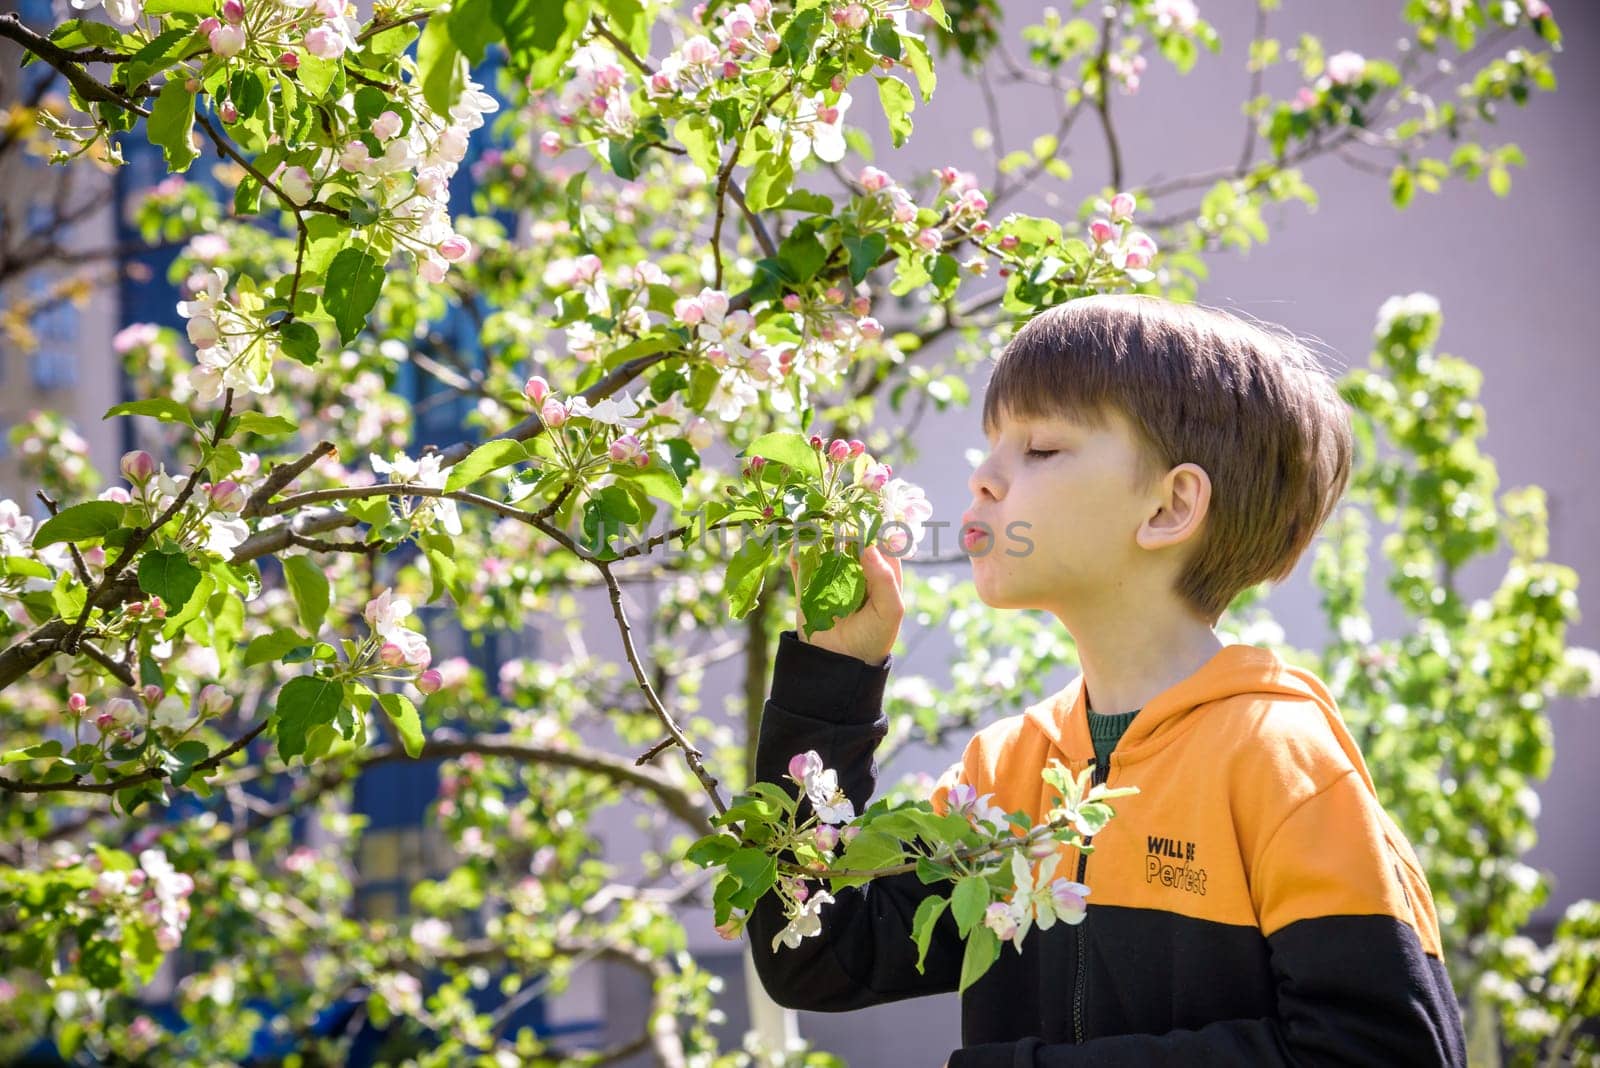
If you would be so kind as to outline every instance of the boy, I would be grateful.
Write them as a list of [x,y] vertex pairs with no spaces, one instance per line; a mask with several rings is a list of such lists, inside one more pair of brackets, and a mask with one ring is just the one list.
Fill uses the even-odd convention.
[[[1059,872],[1091,887],[1085,921],[1028,933],[1020,955],[1011,947],[962,998],[962,1044],[948,1068],[1091,1065],[1466,1064],[1459,1010],[1442,961],[1432,897],[1411,848],[1378,803],[1363,761],[1323,683],[1260,646],[1222,644],[1212,629],[1236,593],[1288,575],[1347,487],[1353,451],[1348,409],[1312,355],[1295,340],[1221,312],[1144,296],[1082,298],[1040,314],[1020,331],[995,362],[982,417],[991,452],[968,480],[973,500],[962,531],[980,598],[993,607],[1042,609],[1056,615],[1075,640],[1083,673],[1056,695],[979,731],[933,793],[939,812],[958,782],[1040,822],[1052,799],[1038,772],[1053,758],[1115,786],[1137,785],[1086,856],[1067,848]],[[900,566],[872,545],[862,554],[870,592],[862,609],[806,640],[784,631],[758,741],[757,778],[781,784],[791,756],[815,748],[860,812],[875,789],[874,750],[888,727],[880,704],[901,617]],[[833,1012],[957,988],[963,944],[946,909],[919,974],[910,923],[922,898],[950,889],[906,873],[842,891],[821,909],[822,932],[793,947],[772,944],[785,922],[774,894],[757,904],[748,923],[757,973],[782,1006]]]

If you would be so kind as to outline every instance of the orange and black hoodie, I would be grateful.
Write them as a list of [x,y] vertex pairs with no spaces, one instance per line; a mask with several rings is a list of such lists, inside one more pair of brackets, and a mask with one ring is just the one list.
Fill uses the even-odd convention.
[[[1412,849],[1379,804],[1363,760],[1323,683],[1261,646],[1226,645],[1194,674],[1146,703],[1112,753],[1104,776],[1111,786],[1137,786],[1085,855],[1067,846],[1059,871],[1091,886],[1084,922],[1030,931],[1020,952],[1004,944],[998,962],[961,997],[963,1047],[950,1056],[949,1068],[1093,1065],[1465,1065],[1464,1040],[1457,1003],[1443,964],[1433,899]],[[910,930],[919,902],[950,884],[925,885],[910,872],[840,891],[821,911],[822,931],[793,948],[771,944],[785,923],[774,894],[758,902],[747,923],[757,971],[769,994],[783,1007],[837,1012],[957,988],[964,945],[946,908],[919,974]],[[791,756],[814,748],[860,812],[876,786],[875,750],[888,729],[880,704],[891,663],[876,666],[802,642],[789,630],[782,634],[758,740],[756,777],[797,790],[784,776]],[[950,785],[964,781],[1006,812],[1022,810],[1041,822],[1054,796],[1039,774],[1052,758],[1078,772],[1093,761],[1082,676],[1061,691],[978,732],[932,795],[940,812]]]

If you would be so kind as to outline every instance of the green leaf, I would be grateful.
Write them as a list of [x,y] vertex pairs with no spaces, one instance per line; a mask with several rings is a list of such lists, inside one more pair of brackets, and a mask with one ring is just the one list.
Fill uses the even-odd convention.
[[170,398],[159,397],[127,402],[113,406],[104,414],[103,419],[126,415],[141,415],[151,417],[163,422],[182,422],[193,426],[193,417],[188,408]]
[[342,344],[347,344],[359,333],[381,290],[384,276],[381,263],[368,247],[352,247],[341,250],[328,267],[323,299],[324,306],[333,317],[339,330]]
[[217,5],[211,0],[148,0],[141,6],[146,15],[154,15],[180,13],[202,15],[202,16],[216,14]]
[[853,283],[859,285],[882,257],[887,247],[887,240],[882,233],[863,234],[844,237],[843,244],[849,255],[850,276]]
[[447,25],[451,39],[473,66],[482,62],[488,45],[500,39],[501,34],[494,20],[491,0],[456,0],[450,9]]
[[193,31],[185,26],[163,32],[137,51],[122,67],[116,79],[121,85],[129,87],[137,86],[146,81],[153,74],[165,68],[175,61],[183,49],[184,44],[194,36]]
[[746,187],[746,204],[753,213],[771,209],[785,198],[795,175],[787,153],[774,153],[760,157],[752,163],[752,169]]
[[740,848],[739,840],[719,832],[704,836],[691,845],[684,855],[685,860],[703,867],[724,863],[727,857]]
[[812,279],[827,261],[828,252],[810,230],[802,227],[798,227],[784,239],[777,256],[797,283],[803,283]]
[[413,703],[404,695],[397,693],[378,694],[378,702],[392,722],[408,755],[414,759],[420,755],[425,743],[425,738],[418,713]]
[[678,120],[673,129],[674,136],[687,150],[691,158],[708,177],[718,174],[721,162],[718,154],[717,141],[708,121],[704,115],[694,114]]
[[737,455],[741,457],[761,456],[769,461],[783,464],[799,474],[822,476],[823,472],[821,454],[813,448],[806,437],[797,433],[780,431],[766,434],[758,438]]
[[191,141],[196,97],[185,88],[185,79],[174,78],[166,81],[159,93],[147,122],[147,136],[152,144],[162,148],[169,172],[176,174],[184,172],[198,155]]
[[439,116],[448,116],[450,107],[457,102],[465,86],[466,60],[452,38],[447,18],[430,18],[418,43],[416,60],[423,87],[424,100]]
[[963,992],[983,975],[992,965],[998,957],[1000,950],[1000,943],[995,933],[987,926],[977,926],[968,937],[964,953],[958,992]]
[[320,628],[325,617],[330,603],[330,589],[327,575],[308,556],[292,556],[282,559],[288,586],[296,604],[301,624],[309,634],[315,635]]
[[198,618],[216,587],[216,580],[209,572],[202,572],[195,591],[174,610],[172,605],[168,605],[168,615],[162,626],[161,631],[163,639],[170,639]]
[[618,471],[618,478],[638,486],[651,496],[668,503],[676,510],[681,507],[683,488],[674,471],[669,467],[655,462],[654,457],[651,466],[643,469],[634,469],[625,473]]
[[342,66],[340,61],[323,59],[302,52],[296,74],[299,85],[308,96],[320,97],[326,94],[339,74]]
[[271,416],[255,411],[248,411],[239,415],[229,428],[230,433],[246,432],[268,437],[281,436],[295,431],[300,427],[297,423],[283,416]]
[[864,575],[859,561],[841,552],[831,551],[824,553],[806,585],[802,595],[802,601],[807,629],[811,632],[830,629],[834,621],[856,611],[865,600],[866,590]]
[[[872,829],[868,827],[859,832],[840,857],[837,865],[840,869],[870,871],[895,867],[905,862],[906,858],[903,843],[894,837]],[[870,880],[865,877],[850,876],[829,879],[834,888],[864,884]]]
[[456,491],[474,483],[485,475],[508,465],[528,459],[528,453],[521,441],[505,438],[499,438],[487,442],[477,447],[466,457],[452,467],[445,485],[446,491]]
[[36,550],[61,541],[80,542],[102,537],[121,527],[125,506],[113,501],[90,501],[68,507],[43,522],[36,533],[32,543]]
[[315,328],[306,322],[295,320],[283,326],[280,330],[280,346],[285,355],[307,366],[314,366],[320,346],[319,336]]
[[0,765],[7,765],[24,761],[39,759],[51,759],[58,758],[62,751],[62,743],[58,740],[53,739],[25,748],[11,751],[0,755]]
[[868,36],[868,46],[878,54],[898,61],[902,57],[901,39],[893,22],[887,19],[879,19],[874,24]]
[[315,727],[332,724],[343,705],[345,698],[343,686],[335,680],[314,676],[302,676],[291,680],[280,691],[273,714],[277,727],[278,749],[280,757],[286,762],[305,752],[307,733]]
[[169,610],[176,611],[187,604],[200,582],[202,572],[192,564],[183,552],[151,551],[141,557],[137,574],[139,586],[145,592],[160,597]]
[[964,938],[971,928],[981,920],[990,902],[990,887],[982,876],[970,875],[959,879],[952,895],[952,912],[960,932]]
[[906,68],[910,70],[916,79],[919,93],[924,103],[930,100],[936,86],[937,79],[926,44],[922,39],[907,38],[902,41],[905,51],[903,62]]
[[889,124],[892,142],[895,147],[903,145],[912,132],[913,126],[910,114],[914,104],[912,90],[903,82],[894,78],[877,78],[880,102]]
[[743,619],[754,608],[761,592],[765,574],[772,558],[771,543],[762,538],[748,537],[729,561],[724,581],[724,590],[728,598],[730,613],[734,619]]
[[761,850],[752,848],[744,848],[730,855],[726,863],[727,871],[739,880],[740,888],[730,899],[736,908],[749,909],[776,881],[777,870],[775,858]]
[[918,956],[916,966],[920,975],[924,972],[925,958],[936,924],[950,902],[948,898],[940,896],[933,896],[924,899],[919,905],[913,920],[912,937],[918,949]]
[[287,628],[280,628],[269,634],[259,636],[251,640],[245,652],[244,663],[246,667],[277,660],[290,651],[298,647],[310,645],[310,639],[298,632]]

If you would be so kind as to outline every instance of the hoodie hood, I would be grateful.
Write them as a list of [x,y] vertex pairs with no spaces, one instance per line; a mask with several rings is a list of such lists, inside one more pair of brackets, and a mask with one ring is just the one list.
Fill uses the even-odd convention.
[[[1193,674],[1146,701],[1119,742],[1112,758],[1118,767],[1134,764],[1164,747],[1211,704],[1231,699],[1308,700],[1318,707],[1339,744],[1357,768],[1370,792],[1374,786],[1357,746],[1342,719],[1333,696],[1313,673],[1286,663],[1270,648],[1236,642],[1222,647]],[[1078,765],[1093,757],[1084,679],[1081,674],[1057,694],[1027,709],[1024,714],[1049,740],[1053,747]]]

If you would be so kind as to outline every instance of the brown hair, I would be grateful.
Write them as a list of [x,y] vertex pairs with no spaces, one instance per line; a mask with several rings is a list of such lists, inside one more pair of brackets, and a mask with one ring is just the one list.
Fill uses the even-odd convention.
[[1003,411],[1024,418],[1066,417],[1103,429],[1108,408],[1123,412],[1142,440],[1144,458],[1136,478],[1141,489],[1185,461],[1204,468],[1213,483],[1207,517],[1176,583],[1176,591],[1213,625],[1237,594],[1262,581],[1284,581],[1343,495],[1350,476],[1353,446],[1349,407],[1310,349],[1291,334],[1219,310],[1142,295],[1105,295],[1077,299],[1045,311],[1028,321],[999,355],[985,393],[982,416],[985,433],[993,431]]

